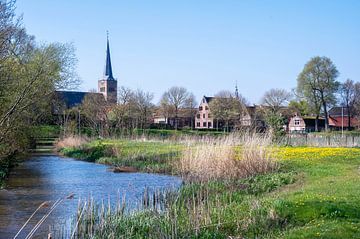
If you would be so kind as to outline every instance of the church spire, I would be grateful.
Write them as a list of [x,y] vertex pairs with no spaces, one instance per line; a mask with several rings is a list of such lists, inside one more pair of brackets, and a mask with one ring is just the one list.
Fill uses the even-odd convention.
[[239,95],[237,82],[236,80],[235,89],[235,95],[236,99],[239,99]]
[[106,79],[109,80],[115,80],[113,76],[111,62],[110,52],[109,41],[109,34],[107,30],[107,44],[106,57],[106,61],[104,74]]

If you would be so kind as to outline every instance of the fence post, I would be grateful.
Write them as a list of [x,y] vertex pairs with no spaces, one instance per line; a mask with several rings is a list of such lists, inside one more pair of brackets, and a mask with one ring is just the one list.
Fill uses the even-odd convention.
[[348,147],[348,136],[346,134],[345,141],[345,147]]
[[330,146],[330,136],[327,136],[328,142],[328,146]]
[[352,136],[352,147],[355,147],[355,138],[354,140],[355,136]]

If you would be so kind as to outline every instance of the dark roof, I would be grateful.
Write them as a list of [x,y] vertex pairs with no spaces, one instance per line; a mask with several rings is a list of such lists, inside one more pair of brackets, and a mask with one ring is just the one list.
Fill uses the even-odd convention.
[[113,76],[112,69],[110,53],[109,40],[107,37],[107,44],[106,57],[106,61],[104,75],[106,80],[115,80]]
[[210,97],[204,96],[205,99],[207,103],[211,103],[209,102],[211,101],[216,97]]
[[346,116],[348,115],[348,111],[346,107],[334,107],[330,109],[328,113],[330,117],[331,116],[342,116],[342,115]]
[[86,92],[68,91],[55,91],[55,95],[56,99],[64,102],[67,108],[71,108],[77,106],[81,104],[86,95],[100,95],[103,97],[101,93]]

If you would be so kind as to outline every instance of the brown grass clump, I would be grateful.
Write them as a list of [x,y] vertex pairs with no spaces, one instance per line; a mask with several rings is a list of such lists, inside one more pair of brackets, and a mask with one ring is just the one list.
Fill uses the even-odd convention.
[[183,153],[181,158],[176,166],[179,171],[186,180],[195,181],[205,181],[221,179],[231,179],[242,178],[273,171],[277,168],[277,164],[271,157],[270,146],[271,138],[266,135],[245,135],[237,136],[231,135],[224,138],[214,139],[208,139],[200,143],[196,144],[189,143]]
[[70,147],[74,148],[79,147],[83,145],[88,142],[89,142],[89,138],[82,136],[68,136],[66,137],[61,139],[56,142],[56,148],[58,149]]

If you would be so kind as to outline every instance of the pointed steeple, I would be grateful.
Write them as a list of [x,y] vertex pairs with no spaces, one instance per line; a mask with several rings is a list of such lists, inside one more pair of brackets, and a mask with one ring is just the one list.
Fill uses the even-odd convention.
[[236,80],[235,91],[235,95],[236,99],[239,99],[239,95],[237,82]]
[[107,42],[106,59],[105,69],[104,73],[105,79],[110,80],[115,80],[113,76],[111,62],[110,52],[109,41],[109,35],[107,31]]

